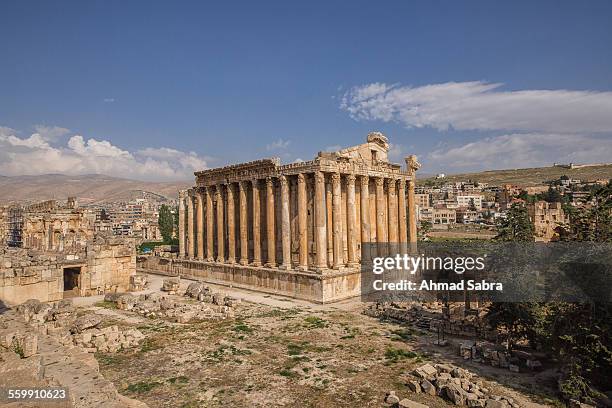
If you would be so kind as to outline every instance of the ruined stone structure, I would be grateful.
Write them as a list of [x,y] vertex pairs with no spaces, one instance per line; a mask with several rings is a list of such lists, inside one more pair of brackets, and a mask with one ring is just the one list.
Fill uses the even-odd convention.
[[527,205],[528,214],[535,228],[535,240],[538,242],[547,242],[559,240],[558,227],[561,225],[568,223],[569,221],[564,212],[560,202],[549,203],[545,201],[538,201],[538,202]]
[[66,297],[95,295],[109,292],[129,290],[130,278],[136,272],[136,253],[134,243],[132,239],[96,235],[93,239],[89,240],[82,249],[71,251],[38,251],[29,249],[15,248],[0,249],[0,301],[9,304],[18,304],[30,299],[37,299],[41,301],[55,301]]
[[70,197],[64,204],[55,200],[50,200],[26,206],[13,205],[0,212],[0,221],[5,239],[5,243],[10,246],[43,251],[63,251],[64,249],[74,251],[83,248],[87,245],[87,241],[92,239],[94,234],[95,214],[78,206],[76,198]]
[[[166,272],[174,271],[212,281],[326,303],[360,294],[361,243],[403,243],[416,242],[416,218],[414,202],[415,172],[420,166],[413,155],[406,159],[407,169],[388,161],[388,139],[379,132],[369,133],[366,143],[334,152],[321,152],[311,161],[281,165],[278,159],[267,159],[220,168],[196,172],[196,186],[179,194],[179,250],[181,259],[164,263]],[[154,259],[149,259],[143,269],[161,269]]]

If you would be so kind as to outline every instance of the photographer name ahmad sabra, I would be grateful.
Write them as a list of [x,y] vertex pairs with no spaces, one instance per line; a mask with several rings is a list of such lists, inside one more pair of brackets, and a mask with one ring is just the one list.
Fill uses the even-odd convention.
[[474,280],[462,280],[455,282],[436,282],[432,280],[424,280],[419,283],[407,280],[402,280],[394,282],[385,282],[382,280],[373,280],[373,289],[379,291],[384,291],[388,290],[393,291],[459,291],[467,290],[486,291],[503,291],[503,284],[499,282],[490,282],[483,280],[478,281]]
[[[399,255],[392,257],[373,257],[373,268],[372,272],[376,275],[380,275],[386,272],[403,272],[414,276],[417,271],[438,270],[451,270],[460,275],[467,271],[484,271],[486,254],[482,257],[438,257]],[[396,291],[461,291],[465,290],[488,291],[503,291],[503,284],[499,282],[493,282],[484,280],[464,279],[453,282],[437,282],[433,280],[423,280],[418,283],[407,279],[386,282],[381,279],[373,280],[373,289],[379,291],[387,290]]]

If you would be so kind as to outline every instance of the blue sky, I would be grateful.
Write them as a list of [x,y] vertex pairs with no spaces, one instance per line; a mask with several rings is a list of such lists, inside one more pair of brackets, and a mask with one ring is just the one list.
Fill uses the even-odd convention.
[[372,129],[384,132],[393,144],[392,157],[396,161],[413,152],[419,155],[425,173],[546,165],[566,161],[590,162],[609,161],[612,151],[612,3],[608,1],[570,2],[551,1],[499,2],[486,1],[308,2],[166,2],[108,1],[6,2],[0,3],[0,90],[0,174],[73,173],[98,172],[137,178],[162,179],[186,178],[193,170],[278,155],[284,162],[312,158],[318,150],[361,143]]

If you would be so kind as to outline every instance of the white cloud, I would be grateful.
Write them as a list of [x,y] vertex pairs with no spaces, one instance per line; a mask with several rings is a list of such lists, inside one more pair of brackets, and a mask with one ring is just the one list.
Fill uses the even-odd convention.
[[37,128],[37,132],[26,138],[18,137],[13,129],[0,126],[0,175],[33,175],[50,173],[77,174],[95,173],[121,177],[148,180],[173,180],[193,178],[193,172],[207,168],[206,161],[193,152],[184,152],[168,148],[147,148],[132,152],[120,148],[105,140],[87,139],[80,135],[72,135],[65,144],[54,143],[53,139],[68,133],[68,129],[58,128]]
[[440,148],[427,155],[428,167],[443,170],[473,170],[519,168],[549,166],[555,162],[570,163],[588,163],[609,162],[612,157],[612,138],[589,135],[576,135],[530,133],[526,134],[510,134],[486,138],[457,147],[447,148]]
[[44,140],[49,141],[55,141],[64,136],[70,133],[70,130],[68,129],[56,126],[37,125],[35,126],[36,134],[41,136]]
[[279,151],[286,150],[290,144],[290,140],[285,140],[281,138],[279,138],[279,139],[266,146],[266,150],[271,151]]
[[441,130],[452,128],[460,130],[515,130],[531,132],[586,133],[612,131],[612,92],[559,90],[539,90],[505,91],[499,89],[503,84],[474,81],[472,82],[451,82],[414,87],[376,83],[354,87],[342,96],[340,107],[356,119],[391,121],[401,123],[409,127],[429,127]]

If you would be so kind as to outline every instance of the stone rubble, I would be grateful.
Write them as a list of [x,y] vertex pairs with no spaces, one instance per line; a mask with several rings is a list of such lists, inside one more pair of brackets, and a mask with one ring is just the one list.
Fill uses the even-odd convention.
[[[0,316],[0,388],[35,387],[64,387],[68,389],[68,400],[64,406],[78,408],[147,408],[146,404],[119,394],[113,384],[100,375],[98,363],[92,354],[70,342],[65,345],[52,329],[50,335],[44,331],[46,323],[61,321],[52,319],[66,315],[67,302],[63,302],[62,307],[57,304],[44,306],[33,301],[29,301],[21,307],[3,312]],[[96,321],[76,317],[65,322],[78,322],[77,326],[71,325],[69,329],[82,330],[77,336],[85,335],[96,328],[86,327]],[[45,318],[40,314],[47,310],[46,316],[52,320],[45,322]],[[65,326],[65,335],[70,336],[70,330]],[[50,313],[53,311],[62,311],[62,313]]]
[[[465,369],[448,364],[425,364],[412,371],[411,376],[406,382],[407,388],[414,394],[422,393],[433,396],[438,396],[455,405],[459,406],[493,408],[517,408],[521,406],[511,398],[492,394],[474,374]],[[418,408],[427,406],[408,399],[401,399],[392,391],[385,396],[385,402],[393,406]]]
[[[404,302],[400,304],[395,302],[374,304],[365,310],[364,314],[374,317],[409,324],[430,332],[452,336],[488,339],[484,341],[473,341],[463,340],[457,344],[449,339],[434,340],[434,344],[440,346],[456,345],[458,354],[464,359],[496,367],[507,369],[512,372],[533,371],[542,369],[541,359],[547,357],[541,353],[514,350],[510,353],[503,346],[494,344],[497,335],[496,331],[491,328],[484,317],[486,309],[481,309],[477,315],[462,315],[462,307],[458,306],[450,307],[445,307],[441,302]],[[450,317],[445,315],[450,313]]]
[[178,281],[172,279],[172,285],[164,283],[167,294],[157,292],[141,295],[135,295],[128,293],[114,293],[105,295],[105,301],[116,303],[118,309],[123,310],[133,311],[149,318],[165,318],[180,323],[189,323],[187,322],[230,318],[234,316],[233,308],[240,300],[214,292],[202,282],[194,282],[189,285],[184,296],[194,299],[197,303],[190,301],[183,301],[179,298],[169,297],[171,293],[177,293],[181,289],[173,284],[178,285]]
[[[31,299],[15,308],[16,315],[21,317],[25,322],[30,324],[37,332],[54,337],[61,344],[68,347],[78,346],[91,353],[98,351],[103,352],[113,352],[137,346],[144,336],[139,330],[131,328],[120,328],[116,325],[102,327],[102,317],[93,313],[77,316],[76,310],[69,300],[63,300],[52,304],[42,303],[37,300]],[[17,333],[13,333],[14,348],[23,348],[26,354],[31,354],[30,349],[32,342],[24,333],[19,338]],[[8,349],[10,344],[7,336],[2,343]],[[3,337],[11,334],[3,332]]]

